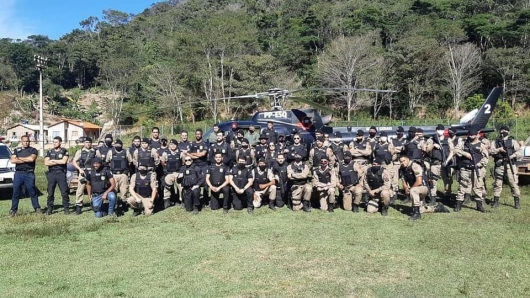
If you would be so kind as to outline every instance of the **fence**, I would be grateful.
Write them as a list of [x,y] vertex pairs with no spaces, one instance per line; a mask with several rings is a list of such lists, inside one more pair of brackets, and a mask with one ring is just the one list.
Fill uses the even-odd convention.
[[116,126],[113,130],[103,132],[102,137],[104,137],[104,134],[111,133],[115,139],[120,139],[125,142],[131,141],[133,137],[137,135],[141,137],[141,138],[146,137],[150,138],[152,134],[152,128],[155,126],[159,128],[161,138],[163,136],[169,139],[175,138],[176,139],[180,139],[180,132],[184,130],[188,131],[190,139],[194,139],[194,131],[199,128],[205,132],[213,126],[202,122],[186,124],[179,124],[174,126],[168,125],[139,126],[127,125],[120,125]]
[[[445,126],[449,126],[456,123],[456,120],[444,119],[426,119],[404,120],[392,120],[384,119],[382,120],[373,120],[347,121],[337,121],[332,123],[331,125],[337,127],[369,127],[373,125],[376,126],[435,126],[438,124],[442,124]],[[506,125],[510,128],[511,135],[520,140],[526,140],[530,134],[530,118],[513,118],[501,119],[491,118],[488,122],[487,127],[497,129],[501,126]]]

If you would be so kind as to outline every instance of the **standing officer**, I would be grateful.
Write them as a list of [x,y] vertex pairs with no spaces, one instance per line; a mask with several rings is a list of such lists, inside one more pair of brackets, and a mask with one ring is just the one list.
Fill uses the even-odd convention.
[[[96,217],[97,218],[103,217],[106,212],[109,216],[113,216],[116,202],[116,195],[113,191],[116,184],[113,176],[110,170],[103,167],[101,158],[95,157],[92,161],[92,169],[87,172],[86,179],[87,179],[86,183],[87,193]],[[109,202],[107,211],[104,211],[103,204],[106,199]]]
[[63,202],[64,212],[67,216],[69,213],[69,191],[66,178],[66,173],[69,154],[67,150],[61,147],[62,137],[56,136],[53,140],[53,148],[48,151],[45,158],[45,164],[48,168],[47,178],[48,182],[47,189],[48,194],[47,203],[47,209],[46,214],[50,216],[53,212],[54,202],[54,194],[56,186],[58,185],[60,190]]
[[106,161],[106,157],[109,151],[113,148],[112,144],[113,142],[113,138],[111,134],[106,134],[105,136],[104,143],[96,148],[96,156],[102,159],[104,168],[105,166],[107,169],[109,165]]
[[152,130],[152,136],[150,140],[149,141],[150,148],[157,149],[161,148],[161,146],[160,131],[158,127],[153,127]]
[[269,144],[270,143],[277,143],[278,139],[278,134],[274,128],[274,124],[272,121],[268,121],[267,124],[267,128],[264,128],[261,133],[267,136]]
[[363,184],[369,196],[369,201],[367,205],[367,213],[374,213],[380,211],[382,216],[387,216],[391,193],[391,170],[380,165],[385,162],[385,159],[379,156],[374,159],[371,167],[368,168],[366,173],[364,176],[364,182]]
[[422,202],[428,194],[428,188],[426,185],[426,178],[422,166],[410,159],[409,155],[403,154],[399,158],[401,166],[400,171],[405,192],[405,194],[410,196],[412,199],[413,214],[409,218],[409,220],[416,220],[421,219],[421,213],[426,213],[437,212],[448,213],[449,211],[441,202],[435,207],[422,204]]
[[204,206],[209,206],[208,190],[204,182],[204,173],[206,173],[208,148],[206,144],[202,139],[202,135],[203,133],[202,129],[196,129],[195,136],[196,140],[191,143],[190,149],[188,153],[184,154],[184,156],[190,156],[193,160],[194,166],[198,168],[198,172],[202,175],[202,180],[201,178],[202,183],[197,186],[203,187],[203,193],[202,202]]
[[306,212],[311,212],[310,207],[310,203],[312,191],[312,185],[308,182],[309,180],[310,169],[303,161],[302,157],[299,153],[295,153],[294,157],[294,161],[287,168],[287,177],[290,183],[289,183],[291,192],[292,204],[292,210],[297,211],[301,209]]
[[248,131],[245,133],[244,138],[248,140],[250,146],[253,147],[258,143],[259,139],[259,134],[260,133],[256,132],[255,127],[252,123],[251,125],[250,123]]
[[130,196],[127,201],[133,210],[133,216],[137,216],[141,214],[141,210],[142,208],[145,216],[153,214],[154,204],[154,200],[157,198],[158,184],[155,173],[148,170],[147,166],[142,164],[138,166],[136,174],[131,176],[129,187],[129,192]]
[[[140,148],[141,144],[141,140],[140,136],[136,136],[138,135],[134,136],[131,146],[128,150],[131,157],[135,156],[134,155],[134,152]],[[134,164],[131,164],[129,170],[129,172],[131,175],[135,173],[136,171]]]
[[421,139],[418,135],[417,129],[414,127],[409,127],[408,134],[408,139],[407,144],[406,144],[404,149],[405,153],[409,156],[410,159],[418,163],[423,167],[423,144]]
[[237,166],[237,160],[240,158],[244,158],[246,161],[246,166],[249,168],[253,167],[255,163],[255,149],[249,147],[249,143],[247,139],[243,139],[241,144],[241,148],[236,150],[235,155],[234,162]]
[[288,165],[285,161],[285,154],[281,153],[277,155],[277,160],[272,163],[272,169],[273,173],[276,178],[276,206],[282,208],[284,204],[288,204],[287,199],[288,201],[287,194],[287,181],[288,183],[287,174],[287,169]]
[[166,209],[170,207],[171,203],[171,192],[175,190],[175,185],[177,184],[178,193],[179,193],[180,202],[184,201],[183,200],[182,193],[182,186],[177,182],[180,169],[182,165],[181,152],[178,147],[178,143],[175,139],[171,139],[169,145],[169,150],[166,152],[164,152],[161,158],[161,162],[164,168],[165,175],[164,178],[164,187],[163,194],[164,208]]
[[[213,125],[212,130],[212,131],[209,136],[207,141],[211,144],[216,143],[217,141],[217,133],[220,132],[222,133],[222,130],[221,132],[217,123]],[[223,135],[224,137],[224,132]]]
[[371,126],[369,129],[368,133],[369,135],[367,139],[367,140],[370,144],[372,149],[374,149],[375,145],[378,143],[378,139],[376,136],[378,131],[376,127],[375,126]]
[[153,171],[158,163],[159,161],[159,157],[156,149],[149,147],[149,138],[143,138],[141,143],[141,147],[137,150],[135,152],[133,156],[133,162],[138,169],[141,166],[145,166],[148,171]]
[[218,151],[214,155],[214,163],[207,167],[205,180],[208,187],[210,188],[212,196],[210,206],[212,210],[216,210],[220,208],[219,200],[222,193],[223,199],[222,206],[224,214],[228,213],[229,205],[229,170],[228,166],[223,163],[223,153]]
[[15,148],[10,159],[11,163],[15,164],[15,171],[13,185],[12,205],[8,215],[12,217],[16,215],[20,198],[22,194],[22,187],[25,187],[31,199],[32,205],[36,213],[41,213],[41,209],[35,187],[35,174],[34,174],[38,152],[35,148],[30,147],[30,141],[28,135],[21,136],[21,143],[22,147]]
[[83,147],[75,153],[72,163],[78,172],[78,186],[76,192],[76,214],[78,215],[82,213],[83,199],[84,193],[86,186],[86,173],[92,169],[92,162],[96,155],[96,151],[92,147],[92,138],[87,137],[84,142]]
[[199,199],[200,193],[200,186],[204,184],[205,181],[203,172],[201,167],[193,164],[194,162],[192,156],[186,155],[184,158],[184,166],[180,168],[179,179],[181,181],[182,187],[183,196],[185,208],[187,212],[193,212],[194,215],[197,215],[201,204]]
[[228,143],[224,139],[224,133],[220,131],[216,133],[216,139],[214,142],[210,142],[210,145],[208,155],[208,160],[210,164],[215,164],[215,156],[217,152],[221,153],[223,157],[222,161],[226,166],[230,166],[232,163],[232,149]]
[[254,180],[253,172],[251,168],[247,167],[246,160],[244,156],[239,156],[236,164],[231,170],[229,177],[230,181],[232,197],[232,202],[235,210],[242,210],[244,205],[243,202],[246,202],[247,208],[247,212],[252,215],[253,211],[253,196],[254,196],[252,187]]
[[327,156],[323,156],[320,160],[320,166],[313,170],[313,185],[315,188],[319,198],[320,204],[320,209],[323,211],[334,212],[335,194],[335,187],[337,183],[336,179],[337,176],[334,169],[329,165],[329,160]]
[[118,139],[115,143],[113,149],[109,150],[106,157],[106,161],[109,165],[115,182],[115,190],[119,191],[121,199],[121,203],[122,204],[118,203],[118,212],[125,212],[127,205],[127,193],[129,186],[129,167],[133,160],[128,150],[123,148],[123,142]]
[[483,206],[483,180],[480,175],[482,167],[486,167],[488,162],[488,154],[487,150],[482,142],[480,142],[477,136],[478,132],[477,128],[470,128],[468,132],[468,139],[464,142],[458,144],[455,148],[455,153],[458,158],[458,165],[460,169],[460,178],[456,205],[454,209],[455,212],[460,211],[466,195],[470,195],[472,189],[476,196],[477,210],[481,212],[486,212]]
[[329,148],[324,146],[325,138],[322,136],[316,140],[316,146],[311,149],[309,153],[309,160],[311,165],[314,169],[318,167],[321,163],[319,162],[324,158],[325,158],[329,161],[331,166],[335,165],[335,158],[333,154],[333,151]]
[[430,175],[430,192],[431,204],[436,203],[436,201],[440,199],[437,193],[437,183],[440,178],[442,178],[442,166],[445,161],[444,159],[448,153],[449,145],[448,141],[444,134],[445,129],[443,125],[439,124],[436,128],[437,140],[433,137],[429,138],[426,142],[426,152],[429,157],[429,163],[430,167],[429,171]]
[[499,200],[502,190],[504,178],[506,178],[511,189],[511,193],[514,198],[515,209],[520,209],[520,190],[518,185],[517,168],[514,161],[518,158],[522,156],[522,150],[518,142],[509,135],[509,128],[506,126],[502,126],[499,131],[500,135],[491,145],[490,153],[494,158],[495,163],[494,174],[495,179],[494,184],[494,200],[491,207],[499,207]]
[[260,208],[263,196],[268,195],[269,199],[269,207],[271,210],[275,210],[276,190],[275,181],[276,183],[275,177],[271,169],[267,167],[267,161],[263,158],[258,161],[258,166],[254,170],[253,176],[254,176],[253,186],[254,188],[254,195],[253,204],[254,208]]
[[[360,165],[352,162],[352,155],[350,151],[345,151],[343,161],[339,162],[338,169],[338,186],[339,190],[342,194],[343,198],[343,206],[344,210],[348,211],[359,212],[359,205],[361,201],[362,195],[362,187],[359,180],[362,175],[361,174],[362,169]],[[352,202],[354,207],[352,209]],[[353,196],[353,203],[352,201]]]
[[190,150],[191,144],[188,139],[188,133],[186,130],[182,130],[184,131],[181,131],[181,140],[178,144],[179,149],[182,153],[186,153]]
[[262,133],[259,138],[259,143],[254,147],[255,155],[256,160],[258,160],[265,157],[269,149],[268,137],[264,134]]
[[353,161],[365,167],[368,165],[369,160],[372,153],[372,147],[370,143],[364,137],[364,130],[358,130],[355,138],[349,145],[350,152],[352,153]]
[[393,194],[390,201],[390,205],[393,205],[396,199],[397,199],[397,195],[399,191],[399,172],[400,168],[399,157],[402,153],[407,141],[404,135],[404,128],[401,126],[399,126],[396,131],[396,138],[391,139],[394,149],[394,153],[392,157],[393,162],[392,181],[392,186]]
[[342,136],[341,132],[335,132],[334,134],[334,138],[330,145],[330,147],[332,151],[335,158],[336,164],[338,164],[343,160],[345,151],[348,151],[348,147],[342,142]]
[[452,193],[453,176],[457,173],[455,168],[457,164],[454,149],[460,140],[456,134],[456,128],[452,127],[448,130],[449,138],[444,138],[448,143],[442,142],[442,146],[446,155],[446,160],[443,165],[442,170],[442,177],[444,181],[444,197],[449,198],[451,197]]
[[289,151],[287,155],[287,159],[289,163],[295,161],[295,158],[296,154],[300,155],[303,161],[307,160],[308,154],[307,147],[305,144],[301,143],[301,136],[297,133],[295,133],[292,138],[293,140],[293,144],[289,147]]

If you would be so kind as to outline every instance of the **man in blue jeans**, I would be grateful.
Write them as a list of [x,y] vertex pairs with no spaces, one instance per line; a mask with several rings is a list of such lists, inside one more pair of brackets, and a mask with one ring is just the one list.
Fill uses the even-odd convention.
[[15,171],[13,185],[12,207],[9,212],[9,216],[12,217],[16,215],[20,198],[22,194],[22,188],[24,185],[31,199],[32,205],[36,213],[41,213],[41,209],[36,192],[35,185],[35,162],[37,158],[38,151],[34,148],[30,146],[29,136],[22,136],[21,141],[22,147],[15,148],[10,159],[11,163],[15,164]]
[[[105,213],[109,216],[114,216],[114,210],[116,202],[116,195],[113,191],[116,185],[112,172],[108,169],[103,167],[102,160],[100,157],[95,157],[92,162],[93,167],[91,171],[86,174],[86,187],[90,202],[95,213],[95,217],[98,218],[103,217]],[[103,202],[108,199],[108,212],[104,211]]]

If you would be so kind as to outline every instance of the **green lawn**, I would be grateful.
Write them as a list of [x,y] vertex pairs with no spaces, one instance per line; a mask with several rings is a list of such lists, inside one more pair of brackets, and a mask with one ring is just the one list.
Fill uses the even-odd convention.
[[[506,189],[502,200],[508,204],[484,215],[466,207],[461,213],[427,214],[418,222],[410,222],[407,215],[399,211],[404,205],[390,210],[388,218],[364,213],[356,214],[339,210],[332,214],[314,210],[310,214],[293,212],[284,208],[274,212],[266,208],[258,209],[251,217],[245,212],[230,212],[227,216],[207,209],[196,217],[175,207],[147,218],[127,216],[96,220],[91,212],[67,216],[60,213],[49,216],[31,214],[30,199],[22,199],[18,217],[7,219],[10,200],[0,200],[0,293],[1,297],[227,297],[279,297],[436,297],[459,296],[482,297],[528,297],[530,290],[530,204],[528,200],[530,190],[527,186],[523,191],[522,210],[514,210]],[[45,205],[44,195],[40,200]]]

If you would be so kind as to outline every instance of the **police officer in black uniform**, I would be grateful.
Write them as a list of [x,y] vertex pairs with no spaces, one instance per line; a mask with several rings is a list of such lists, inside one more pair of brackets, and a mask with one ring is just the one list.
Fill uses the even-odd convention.
[[260,136],[259,141],[260,142],[256,145],[254,149],[255,153],[255,160],[258,160],[265,157],[269,149],[269,144],[267,135],[266,135],[262,133]]
[[252,186],[253,184],[254,178],[252,169],[247,167],[246,160],[244,156],[239,156],[236,164],[231,170],[229,178],[230,180],[232,199],[232,203],[235,210],[242,210],[245,204],[247,207],[247,212],[252,215],[253,211],[253,195],[254,195]]
[[276,162],[275,160],[272,164],[273,175],[274,174],[276,178],[276,185],[277,189],[276,194],[276,206],[281,208],[286,204],[288,204],[288,199],[287,195],[288,191],[287,182],[288,184],[287,169],[288,165],[286,161],[285,154],[281,153],[277,157]]
[[113,148],[107,153],[106,160],[113,175],[115,182],[115,191],[119,191],[121,199],[118,203],[117,209],[120,214],[125,213],[127,208],[127,194],[129,186],[129,168],[132,161],[132,157],[129,153],[129,151],[123,148],[123,142],[118,139],[115,143]]
[[249,140],[248,140],[244,137],[241,144],[241,148],[236,150],[235,153],[234,164],[237,165],[237,161],[239,157],[243,157],[245,159],[246,163],[246,167],[251,168],[254,166],[255,162],[255,150],[254,148],[250,148]]
[[[108,169],[102,166],[102,159],[96,156],[92,161],[92,169],[88,172],[86,177],[87,181],[87,192],[96,218],[102,217],[106,214],[113,217],[117,197],[114,191],[113,191],[116,185],[112,172]],[[108,200],[108,208],[104,207],[104,200]]]
[[206,171],[208,154],[208,147],[206,143],[202,139],[203,132],[202,129],[197,129],[195,132],[195,137],[196,139],[193,143],[192,141],[189,152],[184,156],[189,156],[193,159],[193,163],[195,167],[199,168],[199,172],[202,176],[202,183],[198,186],[203,188],[202,205],[209,206],[208,190],[206,185],[204,185],[204,176]]
[[197,215],[201,204],[199,199],[200,193],[200,186],[204,184],[204,175],[202,171],[201,167],[194,165],[194,161],[190,155],[184,157],[184,166],[180,168],[179,180],[181,181],[183,189],[183,197],[186,211],[190,212],[193,211],[193,214]]
[[278,134],[274,128],[274,124],[272,121],[268,121],[267,124],[267,128],[264,128],[262,131],[262,135],[263,133],[266,137],[267,136],[269,144],[270,143],[277,143],[278,139]]
[[208,155],[208,159],[210,164],[216,164],[215,157],[216,153],[221,153],[223,158],[222,159],[223,164],[227,166],[231,166],[233,158],[232,155],[232,150],[229,145],[224,139],[224,132],[220,131],[216,133],[216,142],[210,144]]
[[182,130],[184,131],[181,131],[181,139],[178,143],[178,147],[181,152],[186,153],[190,150],[191,144],[188,139],[188,133],[186,130]]
[[338,165],[338,176],[339,180],[338,187],[343,199],[343,206],[344,210],[348,211],[359,212],[359,206],[361,199],[363,189],[360,183],[361,173],[361,166],[357,163],[352,162],[352,155],[350,151],[346,151],[344,154],[343,160],[339,161]]
[[47,189],[48,194],[47,203],[47,209],[46,214],[50,216],[53,212],[54,202],[54,194],[56,186],[58,185],[61,192],[63,202],[64,212],[65,214],[69,214],[69,193],[66,176],[67,166],[69,155],[68,151],[64,148],[61,147],[62,138],[58,136],[53,139],[53,144],[54,148],[48,151],[45,158],[45,165],[48,166],[47,178],[48,182]]
[[230,189],[229,184],[229,176],[230,172],[228,166],[223,163],[224,156],[222,152],[218,151],[214,154],[214,163],[207,167],[205,181],[211,191],[211,201],[210,206],[212,210],[216,210],[220,208],[219,200],[221,193],[223,196],[223,201],[222,203],[223,213],[227,214],[229,207],[229,193]]
[[11,163],[15,164],[15,171],[13,185],[12,205],[8,215],[11,217],[15,216],[18,210],[19,200],[22,194],[22,187],[25,187],[31,199],[32,205],[36,213],[41,213],[41,209],[35,187],[35,160],[37,159],[38,151],[34,148],[30,146],[30,141],[28,136],[21,136],[21,142],[22,146],[15,149],[12,154],[10,159]]
[[300,155],[303,161],[307,160],[308,156],[308,150],[306,144],[302,143],[301,136],[297,133],[295,133],[292,137],[293,141],[293,145],[289,146],[289,151],[287,154],[287,159],[289,163],[290,163],[296,160],[295,159],[296,154]]
[[101,145],[96,148],[96,156],[102,159],[103,163],[103,166],[107,168],[109,167],[109,165],[106,161],[106,157],[109,151],[113,148],[112,143],[113,145],[113,138],[111,134],[106,134],[104,141],[104,144]]

